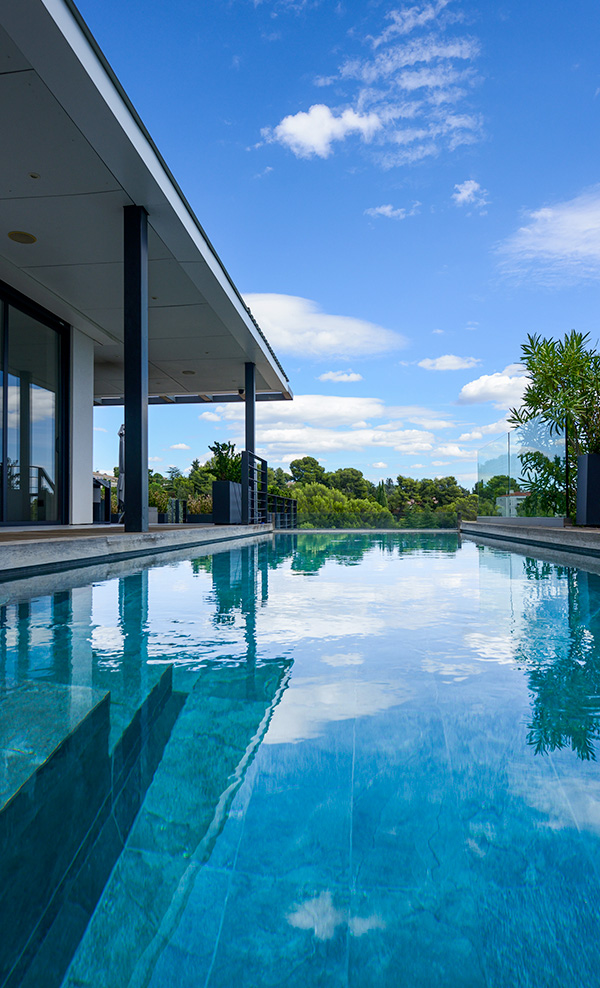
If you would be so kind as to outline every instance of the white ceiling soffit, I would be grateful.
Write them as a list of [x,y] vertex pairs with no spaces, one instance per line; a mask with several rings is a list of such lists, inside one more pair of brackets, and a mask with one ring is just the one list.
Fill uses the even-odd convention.
[[[8,0],[0,6],[0,131],[6,151],[0,158],[0,277],[110,347],[113,373],[120,362],[112,346],[122,341],[122,242],[123,206],[133,203],[144,206],[149,213],[150,359],[158,361],[159,376],[165,387],[175,368],[160,365],[167,355],[160,342],[173,341],[172,358],[178,363],[187,343],[189,360],[197,370],[192,384],[216,391],[243,386],[243,363],[250,360],[257,365],[257,389],[291,395],[286,374],[248,310],[127,97],[71,0]],[[24,230],[38,237],[34,245],[13,244],[6,235],[10,230]],[[192,380],[174,377],[176,393],[190,392]]]

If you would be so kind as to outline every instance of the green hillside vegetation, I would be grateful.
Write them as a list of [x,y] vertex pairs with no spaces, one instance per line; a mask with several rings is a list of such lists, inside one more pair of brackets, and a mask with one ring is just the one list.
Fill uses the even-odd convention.
[[[350,467],[327,473],[314,457],[306,456],[291,462],[289,475],[279,468],[273,478],[281,492],[295,497],[298,502],[298,525],[302,528],[456,528],[458,512],[465,519],[475,519],[478,511],[478,495],[459,485],[454,476],[420,480],[400,475],[394,480],[390,478],[376,485],[366,479],[360,470]],[[493,501],[489,505],[489,514],[496,513]]]
[[[281,468],[268,468],[269,491],[297,499],[298,505],[298,525],[302,528],[456,528],[458,513],[466,520],[477,518],[479,493],[481,501],[479,514],[496,514],[495,497],[506,490],[506,477],[495,477],[485,485],[478,485],[470,492],[459,484],[453,476],[420,480],[400,475],[375,484],[368,480],[359,469],[348,467],[329,472],[313,457],[305,456],[291,462],[289,473]],[[189,514],[209,514],[212,510],[212,482],[218,478],[239,479],[240,458],[232,444],[216,444],[211,449],[213,456],[203,465],[195,458],[187,475],[173,466],[164,475],[149,469],[149,504],[166,513],[170,497],[187,500]],[[116,484],[113,488],[113,509],[116,513]]]

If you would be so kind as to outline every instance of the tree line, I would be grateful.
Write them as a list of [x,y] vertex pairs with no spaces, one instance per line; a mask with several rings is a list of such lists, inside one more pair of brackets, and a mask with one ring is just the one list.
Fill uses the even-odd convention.
[[368,480],[358,468],[349,467],[328,472],[314,457],[307,456],[291,461],[289,473],[278,467],[272,474],[272,481],[279,491],[295,497],[298,502],[298,524],[304,528],[456,528],[458,513],[464,518],[476,518],[478,510],[478,494],[458,484],[454,476],[419,480],[401,475],[394,479],[388,478],[375,484]]
[[[454,476],[420,480],[401,475],[374,483],[368,480],[359,469],[350,466],[328,472],[313,456],[305,456],[292,461],[288,472],[282,468],[268,468],[268,491],[272,493],[294,498],[298,501],[298,526],[305,528],[455,528],[459,514],[466,520],[476,518],[478,514],[496,514],[495,497],[506,492],[506,477],[494,477],[486,485],[478,484],[470,491],[459,484]],[[176,467],[169,467],[165,474],[149,469],[149,504],[166,513],[170,497],[186,500],[189,514],[210,514],[212,510],[212,482],[223,479],[237,481],[241,479],[240,455],[231,443],[216,443],[210,448],[213,455],[202,465],[197,457],[185,473]],[[113,486],[113,509],[116,513],[116,490]]]

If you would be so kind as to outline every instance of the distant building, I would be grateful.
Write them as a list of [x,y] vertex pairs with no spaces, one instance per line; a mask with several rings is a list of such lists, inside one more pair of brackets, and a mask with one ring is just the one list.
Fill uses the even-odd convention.
[[495,502],[501,517],[515,518],[519,516],[518,511],[518,507],[529,495],[525,493],[512,492],[512,493],[496,497]]

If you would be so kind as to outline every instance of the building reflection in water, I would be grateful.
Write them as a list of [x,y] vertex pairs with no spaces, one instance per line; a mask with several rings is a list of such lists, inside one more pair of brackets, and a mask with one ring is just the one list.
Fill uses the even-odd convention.
[[[258,661],[257,608],[268,606],[270,569],[279,566],[297,550],[297,536],[287,535],[274,540],[238,545],[189,562],[193,574],[211,573],[209,593],[189,578],[188,560],[181,553],[181,579],[188,581],[188,591],[201,594],[195,608],[189,606],[191,593],[180,601],[189,608],[181,616],[176,612],[178,599],[168,598],[172,609],[162,601],[162,613],[155,605],[161,602],[161,591],[174,567],[171,561],[143,569],[125,563],[111,566],[115,578],[105,579],[106,570],[92,568],[56,575],[61,589],[51,594],[38,592],[49,583],[40,578],[3,585],[0,589],[0,689],[11,689],[24,682],[38,681],[110,691],[112,706],[121,726],[155,685],[169,663],[192,670],[182,689],[191,689],[201,669],[219,662],[239,664],[247,698],[256,696],[255,675]],[[221,634],[210,634],[210,625]]]

